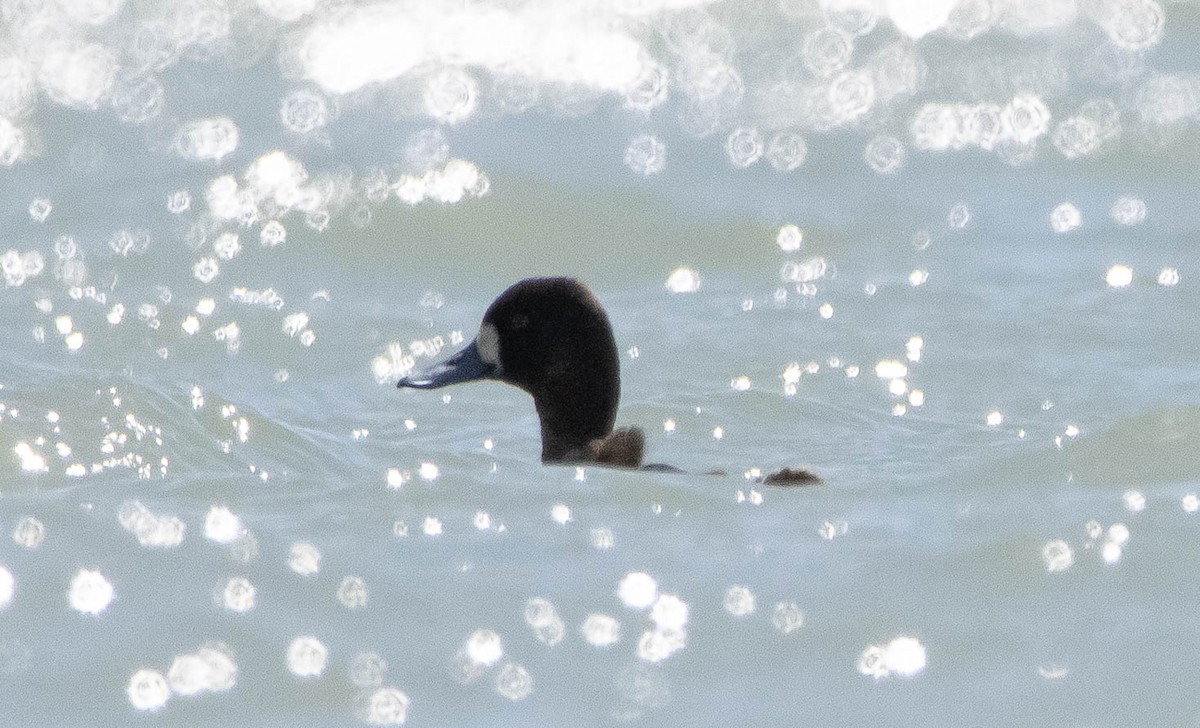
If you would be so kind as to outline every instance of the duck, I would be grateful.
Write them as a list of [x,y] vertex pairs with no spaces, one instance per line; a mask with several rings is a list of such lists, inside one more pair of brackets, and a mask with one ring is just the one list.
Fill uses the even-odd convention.
[[[531,395],[541,428],[541,461],[545,464],[594,465],[617,468],[685,472],[670,465],[644,464],[645,436],[640,427],[614,427],[620,395],[620,363],[613,330],[603,306],[585,284],[570,277],[538,277],[521,280],[503,291],[486,310],[475,339],[443,362],[401,378],[396,386],[424,391],[479,380],[496,380],[519,388]],[[785,468],[758,479],[768,485],[804,485],[821,483],[820,477],[804,468]]]

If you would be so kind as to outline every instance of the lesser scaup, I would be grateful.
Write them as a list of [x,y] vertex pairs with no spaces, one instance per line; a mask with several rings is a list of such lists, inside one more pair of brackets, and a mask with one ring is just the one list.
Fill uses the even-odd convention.
[[[519,387],[532,395],[541,425],[543,463],[592,463],[606,466],[678,471],[670,466],[643,465],[645,438],[640,427],[613,429],[620,392],[619,357],[611,326],[601,305],[583,283],[571,278],[530,278],[512,285],[491,304],[484,316],[476,339],[444,362],[400,379],[398,388],[430,389],[481,379],[493,379]],[[796,484],[819,483],[821,479],[810,471],[786,468],[762,479],[767,484]]]

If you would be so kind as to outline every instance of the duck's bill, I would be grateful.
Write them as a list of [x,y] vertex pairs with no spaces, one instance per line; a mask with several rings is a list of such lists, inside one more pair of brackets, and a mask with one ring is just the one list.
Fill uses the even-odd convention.
[[445,361],[419,372],[414,373],[399,380],[397,384],[398,388],[434,389],[453,384],[489,378],[494,374],[495,367],[482,359],[474,341]]

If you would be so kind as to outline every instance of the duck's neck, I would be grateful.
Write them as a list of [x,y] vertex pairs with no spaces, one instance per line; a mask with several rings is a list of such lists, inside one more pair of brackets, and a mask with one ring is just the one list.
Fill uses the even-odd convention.
[[619,360],[610,334],[599,341],[577,343],[559,354],[549,358],[550,362],[533,377],[516,383],[532,395],[540,423],[543,447],[542,462],[594,462],[595,442],[612,435],[620,394]]
[[548,463],[579,462],[593,462],[592,443],[605,438],[611,434],[615,415],[581,403],[578,407],[565,406],[558,400],[553,408],[546,407],[535,397],[535,406],[539,415],[542,444],[542,461]]
[[[573,398],[558,396],[546,398],[535,395],[534,400],[540,421],[542,442],[542,462],[547,463],[592,463],[609,466],[635,468],[641,466],[644,450],[644,435],[638,427],[613,430],[620,385],[614,385],[613,391],[603,398],[592,396]],[[555,403],[553,407],[545,405],[547,401]]]

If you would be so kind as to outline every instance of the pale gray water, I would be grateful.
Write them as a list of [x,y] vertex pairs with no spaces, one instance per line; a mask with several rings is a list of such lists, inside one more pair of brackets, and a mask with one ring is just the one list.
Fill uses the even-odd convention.
[[[1200,407],[1195,184],[1200,97],[1196,3],[1152,0],[762,3],[350,3],[298,0],[151,2],[0,0],[0,195],[6,287],[0,289],[0,527],[14,536],[0,543],[0,724],[7,725],[700,725],[1188,725],[1200,712],[1186,681],[1197,652]],[[395,379],[470,340],[488,303],[514,280],[539,273],[580,276],[607,307],[623,357],[621,422],[646,428],[651,459],[726,477],[542,467],[533,406],[524,393],[493,383],[429,392],[395,390]],[[818,489],[763,489],[743,474],[807,463],[828,480]]]

